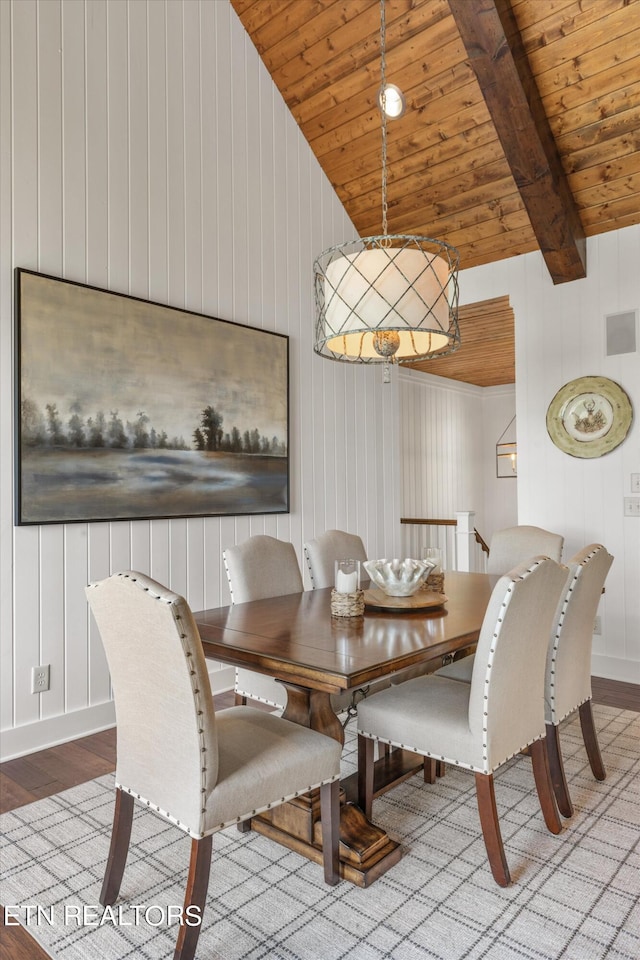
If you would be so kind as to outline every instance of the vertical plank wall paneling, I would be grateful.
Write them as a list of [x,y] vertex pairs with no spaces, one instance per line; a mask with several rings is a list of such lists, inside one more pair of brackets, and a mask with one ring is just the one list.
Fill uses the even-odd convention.
[[[35,3],[26,3],[13,9],[11,27],[2,38],[7,43],[14,32],[14,52],[7,49],[12,67],[11,87],[14,98],[19,89],[24,109],[17,112],[11,103],[9,139],[13,138],[15,152],[12,161],[11,197],[13,218],[12,241],[16,256],[26,266],[37,267],[39,247],[37,198],[38,194],[37,78],[36,65],[37,11]],[[14,630],[25,639],[13,645],[13,675],[22,675],[26,692],[30,689],[30,668],[40,656],[40,603],[41,589],[40,576],[39,531],[35,528],[16,530],[13,559],[16,570],[24,570],[23,576],[15,581],[12,592],[15,605],[14,621],[9,637],[14,637]],[[39,697],[23,697],[13,705],[14,723],[24,725],[40,719]],[[4,424],[10,428],[11,400],[7,397],[3,405]],[[3,483],[12,481],[6,458],[3,454]],[[29,38],[31,42],[20,57],[15,54],[15,47]],[[3,272],[11,263],[11,257],[2,255]],[[18,235],[13,225],[19,220],[25,229]],[[2,445],[3,451],[11,449],[11,439]],[[12,315],[10,310],[1,318],[5,321]],[[3,570],[5,576],[11,572],[8,564]],[[4,381],[0,387],[4,393],[8,381]],[[2,644],[8,639],[3,635]]]
[[[11,573],[13,561],[12,506],[12,476],[13,466],[10,452],[12,441],[12,322],[0,320],[0,386],[0,404],[0,424],[2,451],[0,458],[0,661],[0,730],[13,725],[13,687],[14,665],[13,638],[13,578]],[[10,45],[6,38],[11,37],[11,11],[8,4],[0,4],[0,145],[11,143],[11,64]],[[12,237],[12,185],[13,169],[11,152],[0,148],[0,265],[10,256]],[[0,318],[11,318],[12,302],[12,271],[0,268]]]
[[[467,303],[490,296],[508,294],[515,313],[518,447],[518,520],[561,532],[565,537],[565,559],[590,542],[603,542],[615,557],[600,606],[602,634],[594,637],[592,671],[596,675],[640,683],[640,521],[623,516],[623,498],[631,494],[631,473],[640,471],[640,353],[606,357],[605,316],[615,312],[640,309],[640,225],[631,227],[587,239],[588,275],[584,280],[553,287],[539,254],[531,254],[463,272],[460,285]],[[629,396],[635,412],[631,430],[621,445],[603,457],[590,459],[573,458],[560,451],[549,439],[546,428],[546,409],[557,391],[570,380],[588,375],[607,376],[620,384]]]
[[[0,4],[0,256],[0,440],[3,452],[0,468],[0,600],[3,757],[25,752],[112,723],[109,676],[100,639],[89,617],[83,590],[87,581],[133,565],[183,593],[195,607],[228,602],[228,591],[220,557],[224,547],[261,531],[292,541],[301,560],[304,540],[334,525],[360,533],[373,555],[396,551],[399,538],[398,437],[395,414],[399,382],[382,387],[379,371],[326,362],[313,355],[312,259],[324,248],[356,234],[230,6],[224,2],[93,0],[85,4],[60,0],[21,0]],[[13,267],[20,266],[290,335],[291,513],[277,516],[208,518],[18,527],[13,526],[13,363]],[[31,666],[51,662],[51,691],[30,695]]]
[[457,510],[475,510],[477,524],[482,531],[484,510],[484,474],[482,388],[446,380],[440,377],[402,370],[401,374],[400,413],[403,441],[400,462],[403,496],[403,516],[453,520]]
[[[496,455],[496,444],[509,424],[516,411],[516,389],[514,384],[484,388],[482,401],[483,423],[484,497],[484,511],[479,531],[488,544],[494,532],[517,523],[518,512],[517,503],[517,477],[497,478]],[[517,434],[510,431],[508,436],[517,438]],[[517,429],[517,420],[510,430]]]
[[[109,678],[99,638],[89,619],[83,589],[88,580],[129,564],[184,592],[195,607],[228,602],[221,550],[256,532],[292,540],[301,560],[303,540],[334,525],[359,533],[373,556],[396,553],[401,545],[398,518],[410,508],[444,516],[467,507],[491,525],[487,451],[495,440],[482,432],[488,395],[462,385],[438,384],[439,379],[392,370],[392,383],[383,385],[381,370],[320,361],[312,352],[313,322],[312,260],[323,249],[356,233],[227,2],[160,0],[151,4],[111,0],[16,0],[0,3],[0,487],[0,719],[5,757],[111,723]],[[13,527],[13,272],[18,265],[290,335],[291,513],[286,515]],[[604,358],[603,315],[639,306],[640,228],[634,227],[589,240],[589,279],[553,288],[538,253],[461,273],[463,303],[508,293],[516,314],[519,520],[564,530],[570,554],[588,540],[604,540],[616,557],[602,606],[603,636],[596,640],[595,673],[636,680],[640,655],[640,523],[622,516],[622,496],[630,494],[630,472],[638,472],[638,419],[625,445],[597,462],[574,461],[552,447],[543,424],[548,401],[572,377],[601,372],[623,384],[638,410],[638,355]],[[52,691],[30,695],[30,668],[43,660],[52,664]]]

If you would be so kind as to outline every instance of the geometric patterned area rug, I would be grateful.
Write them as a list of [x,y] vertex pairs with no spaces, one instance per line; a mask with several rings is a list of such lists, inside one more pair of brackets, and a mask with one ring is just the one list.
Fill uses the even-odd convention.
[[[516,757],[496,777],[497,804],[513,885],[501,890],[492,879],[480,830],[472,774],[452,768],[432,786],[416,776],[374,802],[373,818],[403,845],[403,859],[365,891],[345,882],[332,889],[323,883],[321,867],[255,833],[242,834],[234,828],[215,834],[210,886],[197,955],[204,960],[472,960],[636,960],[640,957],[640,714],[597,705],[593,708],[608,779],[597,783],[589,770],[577,719],[562,724],[561,741],[575,814],[555,837],[543,825],[528,758]],[[2,815],[0,902],[11,908],[37,940],[54,960],[163,960],[172,956],[177,928],[166,923],[168,914],[183,903],[190,838],[138,805],[118,911],[105,919],[98,900],[108,848],[113,808],[113,777],[106,776]],[[344,756],[345,774],[354,770],[354,736],[350,730]]]

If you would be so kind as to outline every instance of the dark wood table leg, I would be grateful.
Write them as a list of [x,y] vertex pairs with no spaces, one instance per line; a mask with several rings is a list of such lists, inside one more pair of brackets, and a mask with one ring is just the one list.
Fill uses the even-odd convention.
[[[385,831],[369,821],[359,807],[348,799],[345,791],[340,789],[340,876],[361,887],[367,887],[402,858],[400,845],[389,838]],[[251,828],[318,863],[322,863],[322,829],[320,807],[320,789],[316,790],[251,819]],[[316,730],[344,744],[344,730],[331,706],[330,694],[285,682],[287,690],[287,705],[283,714],[284,718]]]

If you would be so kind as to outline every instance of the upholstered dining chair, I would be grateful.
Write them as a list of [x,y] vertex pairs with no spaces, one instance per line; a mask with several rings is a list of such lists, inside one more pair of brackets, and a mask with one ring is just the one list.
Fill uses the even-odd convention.
[[482,625],[470,686],[437,675],[419,677],[369,697],[358,708],[358,784],[359,804],[370,817],[373,797],[373,749],[375,740],[402,747],[428,758],[431,768],[439,760],[474,772],[481,827],[492,873],[498,885],[507,886],[511,880],[503,845],[495,800],[494,775],[501,765],[528,746],[532,762],[535,784],[546,825],[552,833],[560,833],[561,824],[550,779],[547,755],[545,748],[544,685],[546,642],[555,610],[566,579],[567,570],[548,558],[538,557],[502,576],[494,588]]
[[[216,713],[198,630],[186,600],[140,573],[128,571],[90,585],[86,591],[104,645],[114,686],[117,729],[116,795],[112,835],[100,901],[104,906],[113,904],[118,897],[128,852],[135,799],[191,836],[191,854],[182,916],[201,918],[205,907],[214,833],[320,786],[324,879],[332,885],[338,882],[338,841],[340,744],[328,737],[252,707],[232,707]],[[193,958],[201,925],[180,925],[174,960]]]
[[594,779],[605,780],[606,772],[602,759],[592,711],[591,668],[591,657],[594,622],[606,577],[614,559],[601,544],[591,544],[570,558],[568,588],[558,611],[547,654],[545,701],[547,732],[546,742],[556,797],[560,811],[566,817],[573,815],[573,807],[566,780],[560,745],[559,732],[561,721],[578,709],[583,740]]
[[520,525],[497,531],[491,538],[487,568],[488,573],[501,575],[509,571],[514,567],[530,558],[541,555],[549,557],[559,563],[561,559],[564,539],[561,535],[550,532],[535,526]]
[[304,551],[313,589],[319,589],[334,586],[335,571],[334,567],[335,561],[340,559],[367,560],[367,554],[362,540],[359,536],[339,530],[329,530],[304,544]]
[[[224,550],[223,557],[233,604],[303,592],[303,581],[294,547],[291,543],[263,535],[256,535],[238,545]],[[273,678],[244,668],[237,668],[235,676],[235,694],[236,704],[244,704],[250,699],[265,703],[279,709],[284,709],[286,702],[286,692],[284,686]],[[347,692],[331,695],[332,706],[337,714],[351,705],[353,695]]]
[[[267,535],[255,535],[242,543],[224,550],[223,559],[233,604],[303,592],[304,586],[295,550],[291,543]],[[286,703],[286,693],[284,687],[274,679],[244,668],[235,668],[235,690],[236,704],[245,703],[248,698],[282,709]]]
[[[335,578],[335,561],[341,559],[367,560],[367,554],[362,539],[357,535],[336,529],[329,530],[304,544],[304,551],[313,589],[320,589],[333,586]],[[399,682],[402,677],[402,671],[391,676],[372,681],[348,694],[332,694],[332,705],[337,712],[346,711],[345,725],[356,716],[358,703],[371,693],[388,687],[391,682]],[[387,752],[381,745],[382,752]]]
[[[595,779],[605,780],[606,774],[601,755],[591,707],[591,658],[593,626],[604,583],[613,559],[604,546],[592,543],[574,555],[568,563],[568,576],[559,602],[548,639],[545,686],[546,743],[553,784],[558,807],[563,816],[570,817],[574,812],[565,775],[559,736],[560,722],[579,709],[582,734],[590,766]],[[469,683],[474,669],[474,654],[440,668],[435,675]]]

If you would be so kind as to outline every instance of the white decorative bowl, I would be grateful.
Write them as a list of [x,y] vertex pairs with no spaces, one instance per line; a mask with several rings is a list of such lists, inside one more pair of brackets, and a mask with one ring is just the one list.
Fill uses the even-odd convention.
[[437,561],[427,560],[419,560],[407,558],[403,560],[397,559],[383,559],[371,561],[364,561],[363,564],[372,581],[387,595],[404,597],[413,595],[419,588],[432,569],[437,565]]

